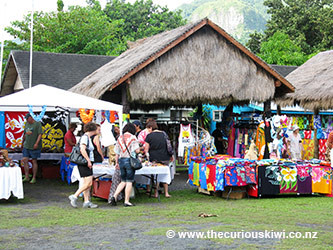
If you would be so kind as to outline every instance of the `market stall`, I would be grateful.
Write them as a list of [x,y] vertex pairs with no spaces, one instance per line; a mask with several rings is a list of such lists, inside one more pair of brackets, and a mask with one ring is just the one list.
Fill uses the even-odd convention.
[[[24,116],[28,111],[36,121],[41,121],[43,125],[43,146],[52,143],[60,148],[64,147],[62,143],[64,134],[68,122],[67,118],[68,112],[80,109],[84,110],[89,109],[90,114],[97,110],[108,112],[117,112],[119,119],[119,125],[122,126],[123,117],[122,114],[122,106],[104,101],[52,87],[41,84],[25,90],[0,98],[0,107],[1,117],[6,119],[1,119],[2,124],[0,133],[5,141],[1,146],[14,149],[14,153],[9,154],[9,158],[20,159],[21,155],[18,151],[22,145],[22,139],[25,121]],[[40,160],[61,160],[63,155],[62,153],[42,153]],[[22,178],[16,180],[22,183]],[[6,182],[2,182],[7,186],[10,185]],[[44,124],[42,119],[47,120]],[[90,116],[91,120],[94,117]]]

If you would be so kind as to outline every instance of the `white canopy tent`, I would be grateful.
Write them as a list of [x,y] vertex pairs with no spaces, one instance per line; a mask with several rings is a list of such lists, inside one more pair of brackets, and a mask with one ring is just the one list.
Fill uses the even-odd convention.
[[119,116],[120,127],[122,127],[122,111],[123,107],[120,105],[96,99],[82,95],[60,89],[42,84],[40,84],[31,88],[12,94],[5,96],[0,98],[0,111],[28,111],[29,109],[28,105],[32,105],[35,112],[41,110],[42,106],[46,105],[48,110],[54,110],[56,106],[72,109],[70,110],[83,108],[88,109],[102,110],[117,111]]

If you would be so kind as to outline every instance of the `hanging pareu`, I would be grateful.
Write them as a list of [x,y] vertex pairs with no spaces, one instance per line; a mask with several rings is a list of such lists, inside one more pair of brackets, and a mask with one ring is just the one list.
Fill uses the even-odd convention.
[[83,123],[85,124],[92,121],[94,116],[95,111],[94,109],[90,109],[88,114],[85,109],[82,108],[80,109],[79,110],[80,117]]

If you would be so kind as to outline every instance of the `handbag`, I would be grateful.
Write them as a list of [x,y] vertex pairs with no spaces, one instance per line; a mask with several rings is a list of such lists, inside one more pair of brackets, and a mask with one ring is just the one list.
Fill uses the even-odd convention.
[[[86,159],[85,159],[81,153],[80,149],[80,145],[81,137],[79,141],[73,148],[71,153],[69,157],[69,161],[72,163],[79,165],[86,165],[88,163]],[[88,139],[88,143],[87,147],[88,149],[89,145],[89,137]],[[87,149],[87,152],[89,156],[89,150]]]
[[142,168],[142,164],[140,160],[131,156],[130,152],[127,146],[123,135],[123,140],[127,151],[130,157],[130,164],[133,170],[138,170]]
[[166,140],[167,150],[168,154],[171,156],[172,156],[174,152],[173,153],[173,148],[170,141],[168,136],[166,132],[162,131],[165,139]]

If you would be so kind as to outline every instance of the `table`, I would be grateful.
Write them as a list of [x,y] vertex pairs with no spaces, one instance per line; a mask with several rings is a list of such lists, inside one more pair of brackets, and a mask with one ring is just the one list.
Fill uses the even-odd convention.
[[19,199],[23,199],[24,197],[22,178],[21,168],[20,167],[16,165],[15,167],[0,167],[0,199],[9,199],[11,195],[11,193]]
[[[37,159],[40,160],[58,160],[60,161],[64,155],[64,153],[41,153],[41,157]],[[23,156],[22,153],[9,153],[8,156],[10,158],[13,160],[21,160]]]
[[[170,184],[173,178],[174,173],[169,166],[146,166],[143,163],[143,167],[139,170],[135,171],[135,180],[137,177],[144,176],[150,179],[152,183],[162,182],[165,183]],[[102,177],[105,178],[112,178],[115,171],[115,166],[111,166],[106,162],[98,163],[93,165],[93,176],[96,178]],[[79,188],[83,184],[83,180],[80,176],[79,171],[77,166],[74,166],[73,171],[71,177],[71,181],[74,182],[79,181]],[[152,189],[154,185],[151,185],[151,192],[152,194]],[[158,200],[160,201],[159,193],[158,195]]]
[[[147,167],[145,166],[139,170],[135,171],[135,175],[137,176],[144,175],[157,175],[157,181],[165,183],[170,184],[172,179],[172,174],[169,167],[165,166]],[[115,168],[114,166],[110,166],[106,163],[100,163],[98,164],[94,164],[93,167],[93,175],[94,177],[98,177],[102,176],[106,178],[112,178],[113,174],[114,174]],[[80,176],[77,165],[76,167],[75,165],[72,173],[71,180],[73,182],[80,180]]]

